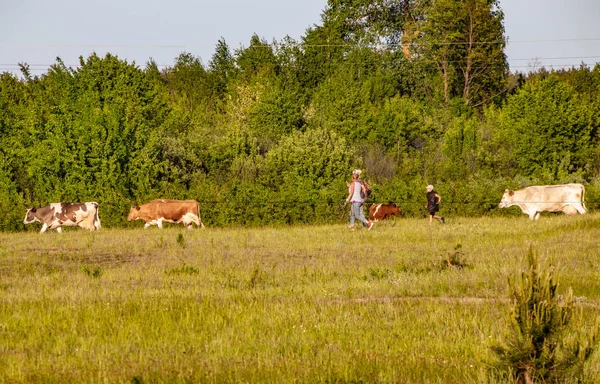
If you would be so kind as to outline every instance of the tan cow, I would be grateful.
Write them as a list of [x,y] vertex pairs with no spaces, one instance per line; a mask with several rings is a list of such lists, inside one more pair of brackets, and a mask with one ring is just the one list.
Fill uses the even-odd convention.
[[101,224],[98,213],[98,203],[94,202],[88,202],[84,203],[55,203],[39,208],[32,208],[28,209],[24,220],[24,224],[29,224],[37,221],[43,225],[40,233],[44,233],[48,229],[56,229],[60,234],[62,231],[62,226],[79,226],[85,229],[90,230],[101,229]]
[[521,208],[522,212],[528,215],[531,220],[538,220],[541,212],[563,212],[568,215],[584,214],[588,212],[584,201],[585,189],[582,184],[566,184],[564,185],[534,186],[515,191],[509,190],[505,190],[498,208],[505,208],[515,205]]
[[140,219],[145,221],[144,230],[152,225],[156,225],[162,229],[162,222],[179,223],[183,223],[187,229],[192,229],[192,224],[194,223],[201,228],[205,228],[200,217],[199,203],[195,200],[182,200],[156,199],[140,206],[132,206],[127,219],[129,221]]

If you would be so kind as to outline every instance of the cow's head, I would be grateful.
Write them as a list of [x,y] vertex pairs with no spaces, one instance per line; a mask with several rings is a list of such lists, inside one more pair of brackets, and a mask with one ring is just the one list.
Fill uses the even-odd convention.
[[37,210],[36,208],[30,208],[32,209],[28,209],[24,220],[24,224],[29,224],[39,220],[36,216],[36,214],[35,214]]
[[391,206],[391,214],[394,215],[403,215],[403,211],[400,209],[399,208],[396,203],[392,203]]
[[137,206],[132,206],[130,209],[127,220],[130,221],[135,220],[139,218],[139,214],[140,206],[139,206],[135,205]]
[[510,190],[505,190],[498,208],[505,208],[511,206],[513,201],[514,191]]

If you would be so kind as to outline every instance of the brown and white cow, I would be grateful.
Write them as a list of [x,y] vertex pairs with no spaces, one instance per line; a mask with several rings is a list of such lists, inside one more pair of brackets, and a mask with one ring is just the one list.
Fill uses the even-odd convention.
[[195,200],[182,200],[156,199],[140,206],[132,206],[127,219],[129,221],[140,219],[145,221],[144,230],[152,225],[156,225],[162,229],[162,222],[179,223],[183,223],[187,229],[192,229],[192,224],[194,223],[201,228],[205,228],[200,217],[199,203]]
[[48,229],[56,229],[60,234],[62,231],[61,226],[79,226],[84,229],[93,230],[101,228],[101,222],[99,218],[98,203],[94,202],[88,202],[84,203],[55,203],[39,208],[32,208],[28,209],[24,220],[24,224],[29,224],[37,221],[41,223],[42,227],[40,233],[44,233]]
[[528,215],[531,220],[538,220],[541,212],[563,212],[568,215],[584,214],[588,212],[584,201],[585,189],[582,184],[566,184],[564,185],[534,186],[515,191],[509,190],[505,190],[498,208],[504,208],[516,205],[521,208],[522,212]]
[[401,215],[404,213],[398,207],[396,203],[392,203],[388,204],[374,204],[370,206],[369,211],[369,219],[373,221],[377,221],[386,220],[392,216],[397,215]]

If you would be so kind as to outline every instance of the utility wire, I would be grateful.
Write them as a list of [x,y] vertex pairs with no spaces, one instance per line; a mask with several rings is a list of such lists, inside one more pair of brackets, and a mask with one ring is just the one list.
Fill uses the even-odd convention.
[[[17,47],[41,47],[92,48],[174,48],[205,47],[210,44],[171,44],[160,45],[154,44],[68,44],[64,43],[60,44],[19,43],[0,43],[0,46]],[[532,43],[556,43],[567,42],[590,41],[600,41],[600,37],[594,37],[592,38],[575,38],[559,39],[537,40],[502,40],[480,41],[440,42],[434,44],[441,45],[493,44]],[[371,47],[394,46],[403,46],[407,45],[414,46],[422,46],[427,44],[417,43],[412,43],[408,44],[400,43],[393,43],[345,44],[304,44],[300,42],[295,44],[286,43],[286,45],[306,47]],[[247,47],[245,48],[273,48],[271,44],[260,44]],[[276,45],[281,45],[279,42],[275,42]]]
[[[507,59],[507,61],[529,61],[534,59],[539,60],[562,60],[585,59],[600,59],[600,56],[596,55],[584,56],[565,56],[543,57],[521,58],[515,58]],[[52,66],[58,63],[45,64],[37,63],[24,63],[30,67],[47,67]],[[11,63],[0,63],[0,67],[4,67],[8,66],[15,67],[19,66]],[[157,67],[173,67],[175,64],[156,64]],[[449,60],[448,63],[455,63],[464,62],[464,60]],[[65,64],[66,67],[75,67],[80,65],[79,63],[77,64]],[[491,60],[493,61],[486,60],[486,62],[504,62],[504,60]],[[419,59],[418,62],[423,62],[423,59]],[[426,61],[431,61],[430,59]]]

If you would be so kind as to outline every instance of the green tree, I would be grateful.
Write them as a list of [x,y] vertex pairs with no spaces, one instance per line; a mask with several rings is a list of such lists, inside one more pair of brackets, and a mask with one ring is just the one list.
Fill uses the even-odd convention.
[[352,152],[343,138],[330,131],[322,129],[310,129],[305,132],[295,132],[281,141],[279,145],[267,153],[265,165],[265,184],[271,188],[282,188],[286,185],[300,186],[304,183],[308,183],[318,190],[330,185],[334,180],[343,180],[347,177],[352,157]]
[[598,104],[589,101],[577,94],[571,86],[558,80],[555,75],[541,81],[527,84],[516,94],[508,99],[507,105],[503,108],[502,123],[504,132],[497,132],[505,138],[505,145],[509,147],[521,175],[536,177],[547,182],[557,181],[567,178],[569,174],[578,173],[588,177],[596,174],[594,149],[597,144],[598,126]]
[[538,382],[561,383],[569,379],[581,379],[584,366],[591,356],[598,341],[599,318],[590,336],[579,335],[574,340],[568,341],[567,331],[573,312],[573,294],[570,288],[562,301],[557,292],[558,284],[553,268],[541,266],[534,252],[530,248],[527,255],[527,269],[515,280],[509,279],[510,294],[512,303],[512,333],[505,342],[498,343],[492,348],[499,359],[494,366],[516,383],[531,383]]
[[247,81],[251,81],[252,77],[257,76],[271,76],[275,74],[277,69],[277,61],[272,46],[265,41],[260,39],[255,33],[250,40],[250,45],[246,48],[242,48],[236,51],[236,63],[240,72],[240,76]]
[[18,193],[17,186],[13,180],[13,176],[10,170],[11,167],[10,160],[0,151],[0,231],[22,229],[22,221],[26,211],[26,208],[22,196]]
[[211,102],[212,94],[208,77],[206,71],[201,62],[200,59],[188,53],[182,53],[176,58],[174,67],[169,69],[167,72],[168,85],[170,90],[178,100],[177,104],[183,106],[183,108],[192,114],[198,110],[202,111],[208,107]]
[[[325,23],[321,26],[315,26],[308,28],[301,44],[303,53],[298,59],[301,70],[300,81],[303,87],[309,89],[315,89],[321,82],[329,77],[332,73],[336,72],[338,62],[342,59],[344,54],[347,50],[346,43],[343,38],[342,25],[338,22],[336,23]],[[322,20],[326,18],[322,14]]]
[[281,137],[294,131],[303,129],[305,124],[304,117],[304,107],[297,95],[292,89],[285,88],[278,80],[277,83],[266,85],[260,99],[252,107],[249,112],[248,118],[248,122],[252,132],[259,138],[263,148],[268,149],[278,142]]
[[448,178],[454,180],[468,179],[469,175],[474,174],[478,169],[477,159],[478,147],[480,143],[479,126],[477,119],[461,116],[453,119],[450,125],[444,134],[442,149],[444,155],[444,159],[441,165],[443,174]]
[[[30,144],[29,133],[31,126],[29,122],[33,121],[36,110],[31,100],[31,90],[33,86],[25,81],[20,81],[15,75],[3,72],[0,76],[0,156],[4,157],[1,166],[4,170],[6,179],[6,190],[10,189],[9,185],[13,183],[18,191],[27,197],[31,195],[32,187],[31,179],[26,171],[25,164],[26,160],[24,148]],[[0,212],[6,218],[10,212]]]
[[209,63],[209,71],[216,97],[223,100],[228,91],[229,86],[235,78],[237,74],[237,69],[235,63],[235,59],[228,46],[224,38],[220,38],[216,46],[215,51]]
[[429,3],[424,9],[425,17],[419,20],[415,28],[419,31],[417,55],[419,64],[428,67],[435,66],[441,80],[443,98],[447,106],[454,96],[461,97],[465,105],[478,105],[500,94],[505,88],[505,79],[508,74],[508,65],[504,51],[505,44],[503,20],[504,16],[497,0],[437,0]]
[[24,185],[21,175],[17,185],[35,206],[57,201],[97,201],[103,205],[103,219],[109,224],[122,220],[122,215],[130,201],[140,196],[148,196],[159,186],[160,174],[160,148],[156,140],[158,131],[169,112],[166,102],[161,98],[155,81],[151,81],[142,70],[109,54],[102,58],[94,54],[86,60],[80,58],[80,67],[75,70],[65,67],[60,60],[42,77],[26,81],[26,86],[29,90],[27,123],[20,138],[23,143],[16,158],[21,159],[26,179]]

